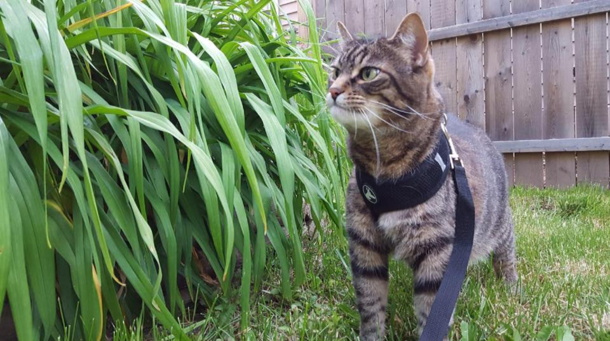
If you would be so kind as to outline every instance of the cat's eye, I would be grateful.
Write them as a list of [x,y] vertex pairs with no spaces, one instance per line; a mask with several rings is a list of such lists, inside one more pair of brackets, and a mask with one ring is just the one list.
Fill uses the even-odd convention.
[[376,78],[380,72],[380,70],[376,68],[370,67],[365,67],[367,68],[362,69],[360,77],[365,81],[370,81]]
[[341,70],[339,68],[335,67],[333,67],[332,72],[332,77],[335,79],[337,79],[341,73]]

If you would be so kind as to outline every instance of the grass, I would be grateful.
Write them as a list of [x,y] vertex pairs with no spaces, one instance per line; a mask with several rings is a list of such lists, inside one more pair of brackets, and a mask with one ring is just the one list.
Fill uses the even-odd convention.
[[[580,187],[567,190],[514,188],[510,194],[517,235],[518,269],[522,288],[519,294],[511,294],[501,280],[496,279],[491,262],[482,262],[470,268],[458,306],[451,340],[610,340],[610,244],[610,192],[597,187]],[[269,270],[262,293],[258,295],[252,305],[250,328],[245,335],[237,332],[238,311],[230,311],[224,318],[207,324],[194,334],[201,340],[229,339],[282,340],[353,340],[357,337],[358,318],[348,265],[347,242],[342,233],[328,231],[320,236],[303,238],[307,276],[305,285],[295,291],[294,300],[289,303],[282,300],[279,290],[280,275],[273,263],[268,264]],[[388,340],[417,340],[415,332],[416,320],[412,310],[412,277],[407,267],[395,260],[391,266],[391,284],[388,316]],[[218,305],[219,310],[232,304],[228,302]]]

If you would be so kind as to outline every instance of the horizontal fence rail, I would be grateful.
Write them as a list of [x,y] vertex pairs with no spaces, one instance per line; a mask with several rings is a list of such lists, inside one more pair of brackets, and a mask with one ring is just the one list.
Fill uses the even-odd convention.
[[521,153],[544,152],[567,152],[590,151],[610,151],[610,137],[599,137],[595,138],[573,138],[557,139],[535,140],[500,141],[493,142],[495,147],[502,153]]

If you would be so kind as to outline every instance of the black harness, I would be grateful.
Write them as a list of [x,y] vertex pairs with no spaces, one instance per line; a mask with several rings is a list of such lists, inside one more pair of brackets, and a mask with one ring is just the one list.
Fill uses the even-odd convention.
[[395,180],[386,180],[378,179],[372,175],[360,169],[356,169],[356,178],[360,192],[371,211],[377,216],[384,213],[411,208],[420,205],[433,197],[444,184],[450,169],[450,147],[444,134],[439,131],[439,140],[434,149],[417,167]]
[[430,312],[423,333],[418,341],[442,341],[447,334],[451,317],[464,280],[473,244],[475,221],[475,214],[473,200],[469,187],[465,169],[456,151],[448,133],[443,123],[438,143],[432,153],[427,156],[424,161],[410,172],[396,180],[388,181],[380,180],[360,169],[356,171],[357,182],[360,192],[376,219],[383,213],[411,208],[421,204],[425,202],[435,195],[445,182],[450,168],[452,172],[457,196],[456,205],[456,225],[452,252],[434,302]]

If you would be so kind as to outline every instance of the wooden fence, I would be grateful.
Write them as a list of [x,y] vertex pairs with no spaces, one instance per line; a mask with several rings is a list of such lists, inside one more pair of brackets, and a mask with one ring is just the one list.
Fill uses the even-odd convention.
[[610,109],[608,15],[610,0],[578,1],[574,0],[312,0],[321,27],[326,28],[324,40],[336,39],[336,21],[343,21],[352,33],[370,36],[391,35],[402,18],[409,12],[420,12],[428,29],[432,54],[436,64],[436,83],[444,98],[448,111],[484,129],[504,154],[511,182],[521,185],[567,187],[583,183],[595,183],[608,187],[610,183]]

